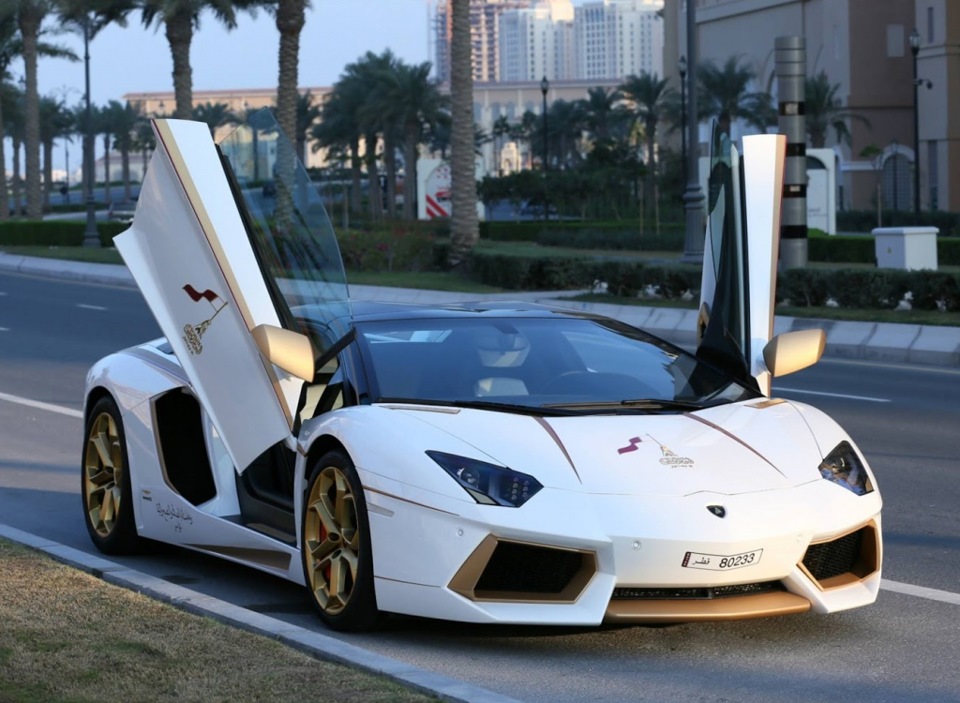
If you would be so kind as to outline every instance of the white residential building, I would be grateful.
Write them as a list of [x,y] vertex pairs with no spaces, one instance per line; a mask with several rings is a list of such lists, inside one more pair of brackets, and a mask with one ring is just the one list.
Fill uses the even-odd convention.
[[514,9],[503,12],[499,19],[499,60],[501,81],[536,81],[545,76],[550,80],[569,80],[575,78],[575,68],[573,46],[573,28],[574,10],[571,0],[543,0],[531,8]]
[[663,0],[595,0],[576,7],[574,25],[576,74],[579,79],[621,78],[643,72],[663,76],[663,24],[658,12],[663,8]]

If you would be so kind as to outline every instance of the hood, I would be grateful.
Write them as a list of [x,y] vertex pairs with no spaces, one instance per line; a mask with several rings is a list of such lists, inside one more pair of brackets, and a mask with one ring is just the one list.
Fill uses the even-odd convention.
[[455,436],[502,464],[534,476],[546,486],[602,494],[688,495],[703,491],[728,495],[786,488],[819,479],[818,466],[823,458],[805,421],[791,403],[761,400],[709,409],[694,413],[658,415],[588,416],[538,418],[468,409],[455,414],[416,412],[421,420]]

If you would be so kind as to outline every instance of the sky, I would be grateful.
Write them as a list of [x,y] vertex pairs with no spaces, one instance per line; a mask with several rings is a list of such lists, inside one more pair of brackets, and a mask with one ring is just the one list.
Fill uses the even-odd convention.
[[[299,84],[303,87],[319,87],[333,85],[347,63],[354,61],[368,50],[379,53],[388,47],[408,64],[430,60],[428,41],[428,11],[434,0],[313,0],[300,41]],[[202,14],[199,32],[195,33],[191,49],[194,89],[273,88],[277,85],[279,36],[272,16],[260,10],[254,18],[242,13],[236,30],[228,31],[209,13]],[[132,16],[126,28],[107,27],[90,42],[91,99],[99,106],[113,99],[120,100],[125,93],[148,91],[172,91],[172,61],[163,29],[144,28],[137,14]],[[38,82],[41,95],[52,95],[73,105],[82,101],[84,85],[83,61],[71,62],[60,59],[41,59],[38,66]],[[82,36],[65,33],[47,39],[70,47],[82,58],[83,50]],[[81,160],[79,144],[70,144],[71,172]],[[62,143],[55,151],[54,168],[64,167],[65,156]],[[14,75],[22,75],[22,63],[11,66]]]

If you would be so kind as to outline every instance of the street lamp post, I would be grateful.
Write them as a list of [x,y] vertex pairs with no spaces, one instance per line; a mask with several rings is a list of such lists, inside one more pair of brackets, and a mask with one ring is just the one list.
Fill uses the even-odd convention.
[[919,143],[919,114],[918,105],[919,89],[922,84],[928,89],[932,89],[934,83],[930,80],[918,78],[918,55],[920,47],[920,34],[915,28],[909,37],[909,42],[913,59],[913,79],[914,93],[913,97],[914,139],[914,211],[916,216],[920,214],[920,182],[919,159],[920,150]]
[[681,145],[682,167],[682,182],[686,187],[687,179],[687,165],[686,104],[686,85],[687,63],[686,57],[682,55],[679,60],[678,65],[678,69],[680,77],[681,97]]
[[94,169],[94,160],[93,156],[94,144],[92,130],[92,114],[90,92],[90,57],[89,53],[90,25],[89,16],[85,12],[83,23],[84,46],[85,90],[85,102],[84,159],[86,207],[86,225],[83,240],[83,247],[100,247],[99,235],[97,230],[95,208],[93,193]]
[[544,197],[543,202],[544,220],[548,220],[548,208],[547,185],[545,181],[546,175],[548,168],[548,133],[547,110],[547,95],[549,88],[549,82],[545,74],[541,80],[540,85],[542,96],[542,120],[543,142],[542,171],[544,175]]
[[546,173],[548,166],[548,150],[547,127],[547,95],[549,88],[549,82],[545,74],[540,83],[542,95],[542,110],[543,144],[543,159],[542,170]]
[[686,38],[687,48],[686,57],[692,84],[688,100],[688,111],[690,116],[687,127],[687,139],[689,147],[687,158],[687,175],[683,199],[685,211],[685,229],[684,252],[681,260],[687,263],[702,263],[704,248],[704,197],[699,180],[699,122],[697,116],[697,106],[696,75],[698,63],[696,27],[696,2],[690,0],[686,1]]

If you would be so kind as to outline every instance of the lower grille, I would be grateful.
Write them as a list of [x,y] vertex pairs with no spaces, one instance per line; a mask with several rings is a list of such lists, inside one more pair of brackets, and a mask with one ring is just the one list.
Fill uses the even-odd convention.
[[503,591],[538,594],[557,594],[563,591],[582,568],[584,563],[584,553],[510,542],[499,542],[475,587],[476,591],[493,592]]
[[863,529],[829,542],[811,545],[807,550],[803,560],[803,565],[816,580],[820,581],[853,571],[860,557]]
[[615,588],[613,594],[613,600],[709,600],[726,597],[750,595],[780,591],[784,590],[782,584],[777,581],[714,587],[692,588],[637,588],[625,587]]

